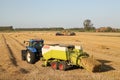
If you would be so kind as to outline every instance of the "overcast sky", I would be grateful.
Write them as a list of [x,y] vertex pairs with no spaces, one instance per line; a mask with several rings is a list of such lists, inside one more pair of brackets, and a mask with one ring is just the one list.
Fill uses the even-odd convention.
[[113,27],[120,28],[120,0],[0,0],[0,26],[7,26],[11,25],[16,28],[31,27],[31,28],[36,27],[65,27],[63,28],[83,27],[83,21],[86,19],[90,19],[96,28],[98,27],[109,26]]

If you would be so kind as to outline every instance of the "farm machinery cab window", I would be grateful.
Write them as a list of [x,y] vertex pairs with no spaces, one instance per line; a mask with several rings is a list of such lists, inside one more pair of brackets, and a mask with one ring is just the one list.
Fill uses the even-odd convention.
[[43,46],[44,44],[43,45],[44,41],[42,40],[38,40],[40,41],[35,40],[31,40],[29,43],[30,48],[31,47],[35,47],[38,48]]

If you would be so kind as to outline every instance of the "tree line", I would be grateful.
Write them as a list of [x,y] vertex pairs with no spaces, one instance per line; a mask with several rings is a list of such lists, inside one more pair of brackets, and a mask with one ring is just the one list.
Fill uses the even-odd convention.
[[43,28],[13,28],[13,26],[0,26],[0,31],[58,31],[67,30],[71,31],[84,32],[120,32],[120,29],[109,27],[104,27],[96,28],[94,27],[92,22],[90,21],[92,20],[87,19],[83,22],[83,26],[85,27],[79,28],[80,27],[74,28],[68,28],[66,29],[62,27],[57,27]]
[[0,31],[13,31],[13,29],[14,31],[13,26],[0,26]]

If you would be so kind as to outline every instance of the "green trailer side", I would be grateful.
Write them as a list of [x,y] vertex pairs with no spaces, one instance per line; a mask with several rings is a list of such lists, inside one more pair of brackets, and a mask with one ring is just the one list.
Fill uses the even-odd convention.
[[[45,60],[45,65],[46,67],[48,63],[54,60],[55,62],[55,60],[58,61],[68,61],[72,64],[70,65],[74,65],[81,66],[77,63],[79,63],[80,56],[81,58],[83,53],[82,50],[76,49],[71,50],[67,49],[69,50],[66,49],[66,51],[56,50],[51,50],[45,53],[44,54],[43,56]],[[52,60],[51,61],[51,59],[52,59]]]
[[53,58],[54,59],[67,60],[66,54],[67,55],[65,51],[55,50],[51,50],[49,51],[45,53],[44,52],[43,58],[44,56],[44,59],[48,60]]

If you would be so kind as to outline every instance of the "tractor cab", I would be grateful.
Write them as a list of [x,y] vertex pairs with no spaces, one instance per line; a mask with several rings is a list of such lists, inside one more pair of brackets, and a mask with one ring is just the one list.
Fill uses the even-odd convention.
[[26,46],[32,48],[38,48],[36,49],[42,48],[44,44],[44,40],[40,39],[42,40],[38,40],[31,39],[31,40],[27,42],[29,42],[29,46]]

